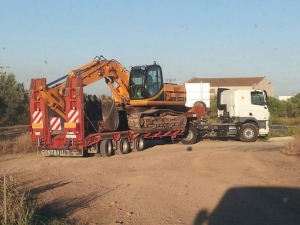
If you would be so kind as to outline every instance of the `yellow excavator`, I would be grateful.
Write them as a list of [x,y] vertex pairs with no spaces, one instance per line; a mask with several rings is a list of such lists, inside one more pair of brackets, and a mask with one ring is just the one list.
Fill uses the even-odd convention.
[[[64,96],[65,92],[66,82],[54,84],[68,76],[80,76],[84,87],[89,85],[103,78],[113,93],[113,101],[102,101],[101,105],[103,120],[98,130],[103,131],[113,131],[117,130],[120,124],[126,124],[130,130],[139,131],[147,131],[172,130],[186,127],[189,123],[189,121],[205,115],[206,111],[205,105],[200,103],[191,108],[185,106],[186,100],[186,93],[184,85],[180,85],[163,82],[163,76],[161,67],[155,62],[151,65],[135,66],[131,68],[130,72],[115,60],[108,60],[101,56],[95,58],[93,61],[75,70],[70,71],[67,75],[49,84],[40,86],[39,89],[41,95],[48,106],[62,118],[66,120],[67,116],[65,110],[66,106]],[[118,116],[121,108],[126,115],[120,120]]]

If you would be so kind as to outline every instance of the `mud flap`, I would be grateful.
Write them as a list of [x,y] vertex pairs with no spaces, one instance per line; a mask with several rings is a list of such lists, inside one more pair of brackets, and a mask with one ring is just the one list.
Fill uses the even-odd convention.
[[105,100],[101,100],[101,104],[103,121],[100,122],[101,130],[104,131],[116,131],[119,125],[119,120],[118,111],[114,101],[113,100],[103,99]]

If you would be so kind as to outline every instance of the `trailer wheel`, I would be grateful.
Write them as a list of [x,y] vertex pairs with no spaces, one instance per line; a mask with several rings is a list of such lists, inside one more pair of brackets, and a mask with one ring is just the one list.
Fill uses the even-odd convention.
[[103,157],[109,157],[113,155],[113,148],[112,141],[108,139],[106,140],[104,140],[100,142],[100,156]]
[[143,151],[145,147],[145,141],[143,137],[140,136],[136,138],[134,142],[135,144],[135,149],[134,147],[133,151]]
[[180,141],[181,143],[186,145],[193,144],[195,143],[197,139],[198,133],[197,129],[192,125],[190,125],[188,129],[186,131],[183,138],[180,139]]
[[247,124],[243,124],[240,131],[240,140],[243,142],[254,142],[256,141],[258,136],[258,132],[256,126],[252,124],[246,123]]
[[128,139],[126,138],[121,138],[119,142],[118,143],[118,149],[115,150],[115,153],[118,154],[125,154],[129,153],[130,149],[130,145]]

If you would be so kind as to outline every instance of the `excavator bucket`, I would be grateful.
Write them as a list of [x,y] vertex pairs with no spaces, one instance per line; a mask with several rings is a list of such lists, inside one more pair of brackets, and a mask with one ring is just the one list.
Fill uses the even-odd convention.
[[100,126],[102,131],[114,131],[118,129],[119,123],[119,117],[117,108],[114,101],[112,100],[106,99],[102,99],[101,102],[102,113],[103,121],[100,122]]

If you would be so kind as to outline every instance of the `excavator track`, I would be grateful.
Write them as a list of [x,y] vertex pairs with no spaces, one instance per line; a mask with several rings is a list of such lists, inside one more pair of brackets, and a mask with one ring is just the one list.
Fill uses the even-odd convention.
[[186,117],[183,113],[170,110],[166,109],[151,109],[138,113],[133,113],[129,115],[128,116],[128,125],[130,130],[138,132],[145,132],[150,131],[148,132],[168,131],[184,129],[186,129],[187,122],[187,118]]

